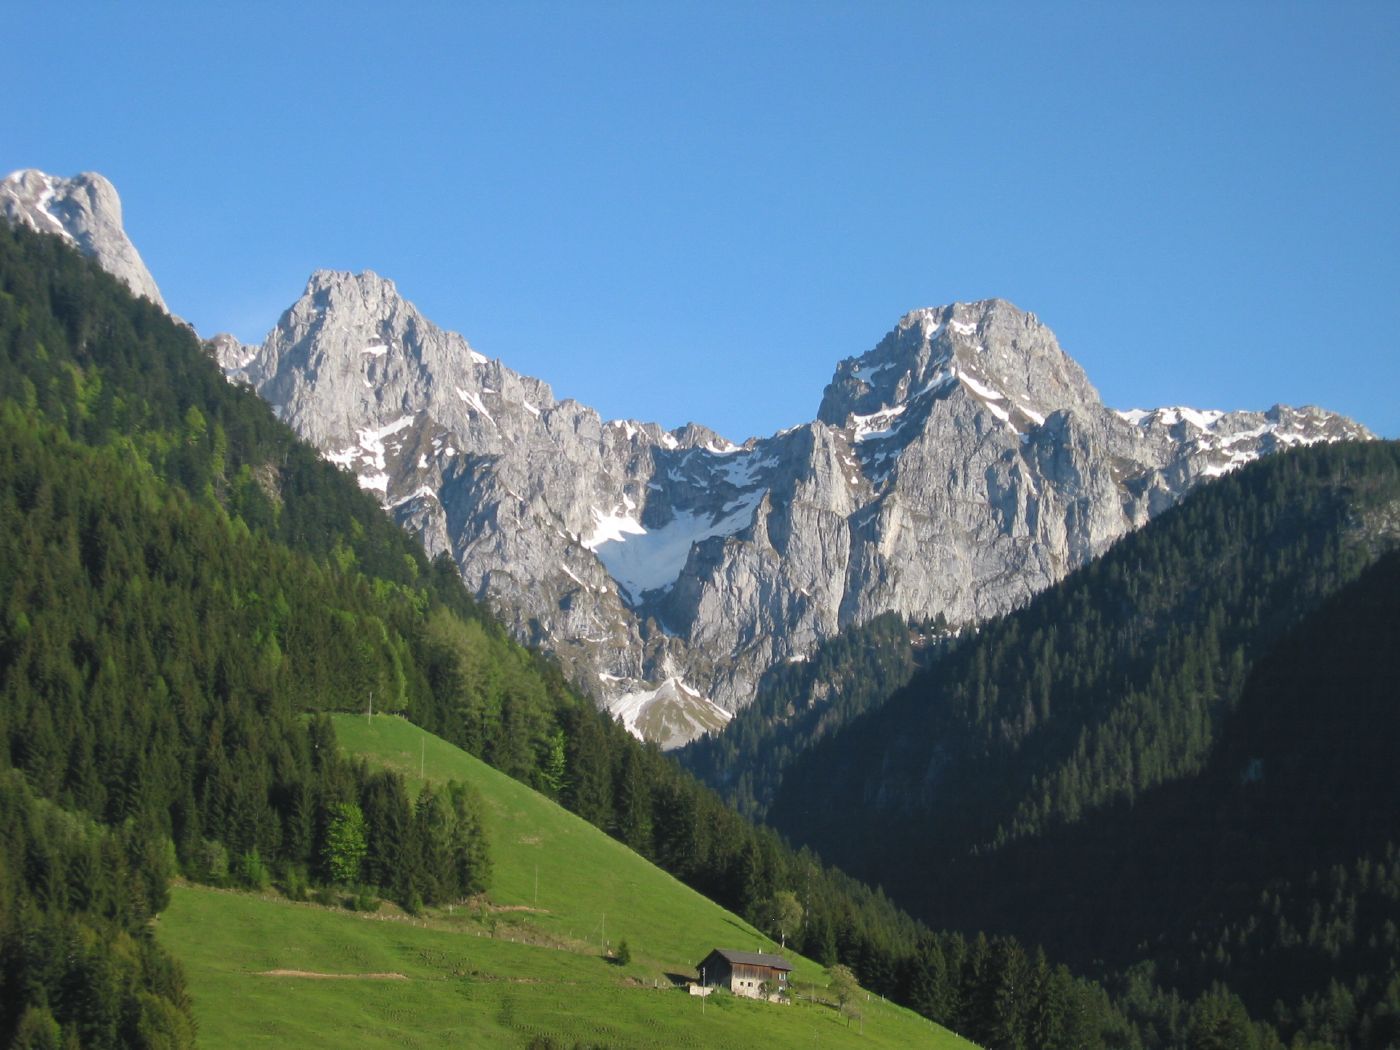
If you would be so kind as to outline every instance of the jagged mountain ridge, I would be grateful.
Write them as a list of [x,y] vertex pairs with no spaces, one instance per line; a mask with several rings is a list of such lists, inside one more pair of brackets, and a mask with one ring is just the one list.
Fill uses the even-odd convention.
[[[1206,479],[1288,444],[1371,436],[1363,427],[1323,410],[1276,407],[1265,413],[1204,413],[1182,408],[1114,414],[1039,319],[999,299],[910,312],[873,350],[840,363],[813,422],[737,446],[695,423],[669,432],[654,423],[611,420],[472,350],[464,338],[432,325],[383,277],[320,271],[259,348],[217,335],[209,348],[230,378],[252,384],[296,430],[356,476],[433,553],[450,552],[473,591],[490,601],[520,639],[552,650],[580,687],[592,690],[635,730],[670,747],[721,725],[750,698],[762,671],[784,660],[801,659],[817,642],[886,611],[965,623],[1006,611],[1061,577]],[[120,203],[109,181],[90,173],[65,181],[31,170],[9,176],[0,195],[7,218],[69,239],[138,291],[165,305],[120,224]]]
[[814,421],[738,447],[698,425],[667,431],[652,422],[612,421],[477,352],[461,337],[433,326],[382,277],[321,271],[259,349],[223,347],[229,373],[254,385],[296,430],[357,476],[432,553],[451,552],[471,588],[489,599],[521,638],[553,650],[571,674],[638,729],[670,746],[718,725],[748,700],[761,672],[783,660],[799,659],[818,641],[887,610],[969,623],[1018,605],[1175,501],[1196,483],[1288,444],[1371,436],[1357,424],[1318,409],[1225,413],[1175,409],[1120,414],[1105,408],[1084,373],[1037,318],[1000,299],[913,311],[869,353],[840,362]]

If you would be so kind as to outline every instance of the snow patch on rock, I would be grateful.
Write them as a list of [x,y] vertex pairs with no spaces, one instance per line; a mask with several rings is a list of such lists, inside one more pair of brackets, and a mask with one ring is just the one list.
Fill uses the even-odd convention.
[[665,750],[677,747],[705,733],[720,730],[733,716],[677,677],[671,677],[655,688],[628,692],[608,702],[608,711],[621,720],[626,729],[640,739],[656,742]]
[[666,523],[648,530],[632,517],[615,514],[604,516],[598,511],[596,528],[584,545],[594,552],[610,575],[635,604],[646,592],[670,587],[682,573],[694,545],[712,537],[733,535],[752,524],[754,512],[763,497],[763,490],[748,493],[728,504],[716,515],[693,511],[679,511]]

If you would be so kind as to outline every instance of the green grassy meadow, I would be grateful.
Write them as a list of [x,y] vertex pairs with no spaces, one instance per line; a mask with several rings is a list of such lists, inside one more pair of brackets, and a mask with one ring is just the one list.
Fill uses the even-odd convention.
[[[482,794],[494,868],[489,900],[410,918],[388,904],[371,915],[259,895],[177,884],[158,936],[185,967],[203,1045],[471,1047],[584,1046],[631,1047],[857,1046],[958,1048],[972,1045],[908,1011],[873,998],[859,1003],[865,1022],[849,1026],[833,1007],[805,1000],[788,1007],[716,995],[704,1003],[673,986],[668,974],[694,976],[694,966],[712,947],[778,951],[771,940],[577,817],[455,747],[394,716],[338,716],[336,730],[345,750],[403,772],[412,785],[451,778],[472,783]],[[789,952],[799,992],[820,994],[825,977],[820,965]],[[605,957],[603,944],[626,938],[632,959],[624,968]]]
[[[495,906],[519,910],[496,912],[497,924],[515,923],[534,937],[582,951],[603,952],[605,940],[613,946],[627,938],[637,973],[693,972],[695,966],[713,947],[778,951],[775,942],[577,816],[467,753],[396,716],[377,716],[370,725],[365,717],[334,716],[337,737],[346,751],[401,772],[414,792],[421,786],[420,766],[433,782],[454,779],[472,784],[481,793],[494,868],[489,895]],[[821,966],[791,958],[805,979],[821,976]]]

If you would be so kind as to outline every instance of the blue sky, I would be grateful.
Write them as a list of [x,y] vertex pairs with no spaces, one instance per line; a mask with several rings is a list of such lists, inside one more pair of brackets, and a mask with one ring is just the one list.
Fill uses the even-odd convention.
[[1387,437],[1400,431],[1400,3],[859,4],[637,3],[408,4],[406,14],[382,4],[7,3],[0,169],[101,170],[119,187],[130,231],[172,308],[208,335],[223,329],[258,342],[316,268],[371,269],[389,277],[438,324],[460,331],[480,350],[613,417],[702,422],[737,440],[812,418],[837,360],[867,351],[910,308],[1000,295],[1041,316],[1114,408],[1181,404],[1226,409],[1313,402],[1351,415]]

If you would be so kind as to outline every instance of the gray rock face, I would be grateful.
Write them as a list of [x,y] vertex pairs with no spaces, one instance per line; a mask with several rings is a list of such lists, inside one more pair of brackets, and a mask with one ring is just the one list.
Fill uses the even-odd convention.
[[220,333],[204,341],[205,351],[212,357],[226,375],[235,382],[240,382],[246,385],[249,381],[244,373],[244,369],[252,362],[257,355],[259,348],[241,343],[236,337],[228,333]]
[[866,355],[840,362],[814,422],[738,447],[699,425],[667,432],[654,424],[610,420],[475,352],[462,337],[434,326],[377,275],[318,272],[256,353],[234,343],[217,350],[233,378],[252,384],[292,426],[360,480],[432,553],[450,552],[467,582],[525,641],[551,649],[579,685],[592,691],[635,730],[672,747],[721,724],[749,699],[760,674],[778,661],[800,658],[819,640],[887,610],[965,623],[1006,611],[1055,581],[1206,479],[1287,445],[1372,436],[1356,423],[1314,408],[1230,414],[1179,409],[1117,413],[1105,408],[1085,376],[1036,317],[999,299],[914,311]]
[[0,182],[0,210],[10,222],[23,224],[40,232],[60,235],[94,258],[105,270],[126,283],[137,294],[167,309],[155,282],[123,228],[121,202],[113,185],[101,175],[89,172],[70,179],[58,178],[33,169],[13,173]]

